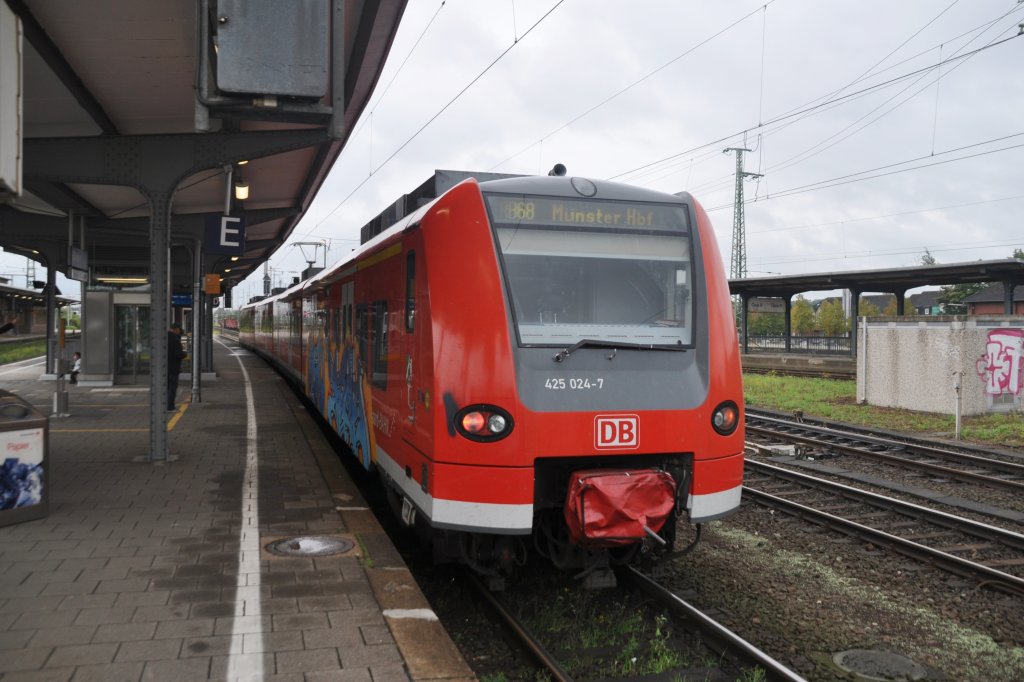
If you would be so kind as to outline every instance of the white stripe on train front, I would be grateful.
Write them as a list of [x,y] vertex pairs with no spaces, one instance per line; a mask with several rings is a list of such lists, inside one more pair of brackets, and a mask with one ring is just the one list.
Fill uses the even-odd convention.
[[467,532],[483,532],[503,534],[528,534],[532,531],[533,519],[533,504],[498,504],[439,499],[427,494],[416,481],[406,475],[402,467],[378,445],[377,452],[377,465],[385,471],[402,492],[436,527]]
[[731,489],[714,493],[697,495],[690,495],[688,504],[690,515],[690,522],[695,523],[701,523],[720,518],[736,510],[740,505],[742,486],[737,486]]

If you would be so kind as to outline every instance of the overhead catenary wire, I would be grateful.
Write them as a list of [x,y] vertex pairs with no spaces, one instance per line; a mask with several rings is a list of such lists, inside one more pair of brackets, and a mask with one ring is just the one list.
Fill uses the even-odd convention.
[[995,203],[1024,199],[1024,194],[1018,194],[1004,197],[915,209],[868,216],[860,216],[830,221],[780,226],[750,231],[750,234],[762,234],[837,226],[845,226],[850,224],[873,221],[937,211],[946,211]]
[[[498,61],[495,60],[461,91],[454,96],[450,101],[431,118],[404,143],[399,147],[386,159],[374,168],[369,171],[369,175],[347,196],[321,220],[315,225],[314,230],[320,228],[332,214],[336,212],[342,204],[351,199],[351,197],[364,187],[370,179],[400,153],[404,150],[409,143],[418,136],[439,116],[454,103]],[[697,156],[685,157],[677,162],[681,166],[687,168],[687,172],[694,172],[696,166],[700,165],[702,157],[719,159],[719,147],[724,143],[728,143],[743,133],[735,133],[734,135],[726,137],[714,142],[701,146],[708,148],[703,150],[703,154],[698,154]],[[890,70],[894,67],[880,71],[877,69],[878,65],[885,63],[892,55],[896,53],[914,37],[917,35],[944,13],[957,4],[958,0],[951,3],[927,24],[893,50],[864,74],[852,83],[862,82],[867,78],[869,73],[875,76]],[[762,92],[759,102],[758,123],[758,127],[763,129],[758,132],[761,140],[759,144],[763,145],[768,133],[772,132],[767,127],[774,124],[778,126],[780,121],[791,121],[795,123],[796,119],[777,117],[766,122],[762,120],[763,116],[763,86],[765,65],[764,64],[762,55]],[[831,106],[840,106],[845,102],[852,101],[857,95],[857,93],[849,93],[835,100],[826,102],[820,102],[812,107],[801,110],[805,114],[809,112],[827,110]],[[662,169],[652,168],[643,170],[644,175],[641,177],[653,177],[658,180],[673,172],[671,169]],[[704,182],[705,186],[714,187],[719,186],[724,187],[731,184],[731,177],[724,177],[719,180],[712,180]],[[916,70],[919,72],[925,72],[933,69],[937,71],[942,70],[944,65],[951,63],[951,58],[947,59],[940,59],[937,63],[923,69]],[[600,106],[593,107],[586,112],[574,118],[548,134],[549,136],[571,125],[587,114]],[[862,97],[881,88],[885,87],[885,84],[879,83],[867,87],[859,91]],[[513,24],[514,43],[497,58],[499,60],[506,55],[519,39],[518,32]],[[893,84],[907,78],[911,78],[913,74],[905,74],[886,83]],[[756,9],[752,14],[760,12],[766,17],[766,10],[768,6],[767,4]],[[759,191],[750,201],[761,201],[765,200]],[[625,88],[604,101],[609,102],[629,88]],[[1003,41],[979,49],[978,51],[996,46],[1013,38],[1011,37]],[[766,41],[763,34],[762,41],[762,54],[764,54]],[[764,159],[759,159],[759,169],[764,168]],[[387,87],[381,97],[377,101],[378,105],[383,98],[383,95],[387,94]],[[513,22],[515,22],[515,14],[516,8],[513,2]],[[766,33],[766,18],[762,28],[762,33]],[[411,52],[403,62],[403,66],[410,57]],[[537,144],[542,144],[545,138],[541,138]],[[559,6],[556,4],[549,12],[549,13]],[[776,155],[778,155],[779,147],[775,147],[776,151]],[[939,155],[950,153],[949,151],[939,153]],[[394,81],[394,77],[389,83],[388,88]],[[772,193],[771,197],[779,196],[778,194]],[[797,188],[791,188],[785,191],[792,191]],[[311,236],[316,234],[315,231],[309,233]],[[523,37],[525,37],[531,31],[527,31]],[[844,88],[840,88],[838,92],[842,92]],[[440,11],[440,6],[434,16]],[[536,23],[530,30],[536,27]],[[621,177],[622,174],[613,177]],[[902,163],[909,163],[909,160]],[[626,171],[627,174],[633,171]],[[690,190],[695,188],[687,187]],[[445,5],[442,1],[441,6]],[[660,67],[664,68],[667,64]],[[999,150],[993,150],[993,153]],[[863,179],[871,179],[867,177]],[[963,55],[958,58],[963,58]],[[808,189],[806,191],[812,191]]]
[[378,172],[400,153],[430,125],[457,101],[528,35],[546,20],[557,8],[563,4],[564,0],[559,0],[516,40],[498,55],[473,78],[468,83],[400,145],[374,169],[347,195],[316,224],[317,228],[342,206]]
[[406,65],[416,51],[423,39],[429,32],[433,26],[441,11],[446,6],[446,0],[442,0],[436,10],[418,36],[393,74],[391,78],[369,108],[370,115],[363,119],[353,132],[353,136],[358,135],[365,125],[369,125],[374,111],[380,106],[398,77],[405,69]]
[[[778,172],[815,156],[856,134],[890,114],[926,90],[932,83],[927,83],[887,109],[883,109],[930,75],[931,70],[923,72],[909,83],[900,91],[853,122],[819,142],[781,162],[770,170]],[[957,61],[945,75],[948,75],[965,64],[971,58],[981,53],[978,49],[964,55],[964,59]],[[934,69],[938,74],[935,82],[942,77],[941,68],[943,62],[941,56]],[[997,41],[998,36],[990,41],[989,46]],[[881,110],[878,115],[866,120]],[[1009,40],[1017,36],[1010,36]]]
[[[1006,42],[1000,41],[963,55],[951,57],[936,64],[921,68],[838,97],[839,93],[863,81],[883,63],[960,1],[953,2],[897,47],[851,82],[822,97],[815,98],[806,104],[783,113],[766,122],[761,122],[758,127],[770,135],[802,120],[812,113],[821,113],[872,93],[882,88],[897,84],[902,81],[941,67],[947,63],[968,58],[984,50]],[[608,179],[636,178],[644,175],[635,175],[644,169],[657,165],[670,163],[705,149],[715,149],[708,157],[717,157],[717,149],[728,140],[735,140],[748,131],[738,131],[732,134],[649,163],[632,170],[613,175]],[[985,31],[1011,15],[1024,9],[1024,5],[1017,5],[995,19],[987,21],[948,40],[956,40],[972,34]],[[933,47],[878,72],[884,73],[934,50]],[[731,183],[731,175],[721,177],[724,182]]]
[[[622,88],[600,102],[551,131],[537,142],[542,142],[546,137],[550,137],[618,97],[692,52],[698,48],[738,25],[758,12],[766,13],[768,8],[775,0],[769,2],[738,19],[657,68],[649,72],[626,87]],[[456,101],[500,60],[517,44],[520,37],[515,35],[512,44],[485,68],[458,93],[375,169],[370,171],[368,176],[361,182],[317,223],[315,228],[319,228],[324,222],[366,184],[371,177],[399,153],[429,125]],[[939,63],[866,88],[839,98],[830,95],[826,101],[807,107],[790,112],[760,125],[762,127],[774,125],[794,117],[803,116],[834,103],[850,99],[859,95],[872,91],[913,76],[918,73],[924,73],[932,69],[940,67],[943,62]],[[909,42],[956,4],[960,0],[955,0],[920,29],[866,71],[859,77],[843,88],[834,91],[833,95],[864,79],[891,56]],[[709,159],[713,155],[710,148],[716,147],[743,134],[739,132],[732,135],[718,139],[669,158],[677,157],[703,149],[707,149]],[[558,2],[523,34],[523,38],[532,31],[552,13],[562,2]],[[723,177],[711,187],[723,187],[731,182],[730,177]],[[959,57],[964,58],[990,47],[994,47],[1000,43],[996,43]],[[610,178],[615,179],[631,174],[637,170],[621,173]],[[442,3],[428,25],[432,24],[444,3]],[[505,163],[507,159],[490,168],[496,168]],[[513,155],[510,159],[522,153],[525,149]],[[988,22],[982,26],[989,26],[993,22]],[[513,26],[513,34],[518,33]],[[713,154],[718,154],[716,149]]]
[[[974,55],[1010,42],[1024,34],[1018,34],[979,48],[968,53],[948,58],[942,61],[901,75],[886,81],[872,85],[832,100],[810,105],[803,109],[795,110],[771,119],[763,124],[760,128],[767,129],[772,126],[809,113],[835,106],[842,102],[854,99],[906,80],[948,64],[968,58]],[[747,131],[738,131],[730,134],[629,170],[608,177],[612,180],[625,178],[633,174],[657,165],[687,157],[691,154],[704,150],[717,150],[722,144],[739,139]]]
[[[932,154],[927,155],[837,177],[787,189],[782,191],[773,193],[772,198],[779,198],[801,193],[834,187],[864,180],[877,178],[979,157],[1001,152],[1024,148],[1024,142],[983,152],[918,165],[912,167],[893,170],[885,170],[924,159],[934,158]],[[1022,136],[1023,132],[988,140],[941,152],[939,155],[953,153]],[[705,209],[710,212],[732,207],[731,203]],[[753,203],[753,199],[745,203]]]
[[[586,110],[549,132],[538,140],[490,167],[489,171],[498,168],[512,159],[517,157],[532,147],[542,143],[544,139],[549,138],[619,97],[698,49],[734,28],[759,12],[761,7],[748,13],[706,38],[696,43],[677,56],[612,94]],[[773,4],[777,0],[770,0],[763,7]]]

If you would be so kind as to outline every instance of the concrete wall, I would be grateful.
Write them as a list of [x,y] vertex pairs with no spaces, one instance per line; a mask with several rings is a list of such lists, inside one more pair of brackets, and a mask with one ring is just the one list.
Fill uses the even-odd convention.
[[954,414],[956,407],[955,381],[961,380],[962,415],[1022,409],[1024,394],[1024,316],[997,316],[975,317],[933,316],[921,318],[864,318],[858,331],[857,376],[857,400],[867,404],[949,414]]

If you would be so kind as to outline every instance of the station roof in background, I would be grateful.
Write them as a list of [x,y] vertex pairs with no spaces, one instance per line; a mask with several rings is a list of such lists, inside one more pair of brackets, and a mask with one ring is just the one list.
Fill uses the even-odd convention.
[[[24,192],[19,199],[0,207],[0,247],[30,257],[48,267],[67,266],[69,234],[83,232],[90,265],[101,264],[115,271],[149,264],[150,207],[137,187],[83,180],[81,155],[100,156],[113,175],[118,164],[140,162],[131,156],[153,139],[170,145],[180,140],[182,152],[194,155],[234,154],[236,162],[244,143],[268,132],[316,139],[316,144],[287,146],[251,160],[243,169],[252,194],[244,203],[248,232],[245,251],[226,278],[238,282],[261,264],[289,237],[326,177],[375,87],[405,8],[406,0],[306,0],[286,3],[264,0],[243,5],[236,0],[89,0],[85,3],[44,0],[0,0],[20,19],[23,33],[23,98]],[[211,32],[237,25],[246,11],[293,19],[314,6],[331,21],[320,21],[315,32],[344,67],[326,75],[328,94],[306,98],[302,115],[283,115],[294,102],[282,97],[255,116],[225,107],[210,114],[212,125],[203,121],[203,107],[196,107],[203,62],[217,59],[210,40],[204,40],[203,25],[212,25]],[[181,180],[172,198],[171,238],[195,239],[202,230],[201,216],[223,213],[228,187],[226,170],[212,162]],[[159,155],[140,164],[162,162]]]
[[901,268],[835,272],[753,278],[729,279],[731,294],[748,298],[759,297],[779,297],[788,298],[804,292],[848,289],[859,294],[870,292],[899,293],[922,286],[941,286],[959,284],[987,282],[1007,283],[1016,286],[1024,285],[1024,259],[1005,259],[946,264],[923,265]]

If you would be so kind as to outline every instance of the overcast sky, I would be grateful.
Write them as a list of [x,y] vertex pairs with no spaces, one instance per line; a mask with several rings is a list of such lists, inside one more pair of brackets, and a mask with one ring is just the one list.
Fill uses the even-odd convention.
[[[732,241],[735,158],[725,147],[746,147],[744,170],[764,176],[745,180],[748,276],[914,266],[926,249],[942,263],[1009,257],[1024,244],[1024,69],[1023,5],[1014,0],[862,0],[857,3],[816,0],[729,1],[655,0],[410,0],[377,89],[331,174],[289,242],[271,260],[275,285],[287,284],[313,254],[290,243],[326,240],[328,266],[357,246],[359,226],[429,177],[434,168],[544,174],[556,163],[566,164],[569,174],[627,182],[669,192],[688,190],[708,209],[728,272]],[[262,270],[237,289],[238,301],[262,292]]]

